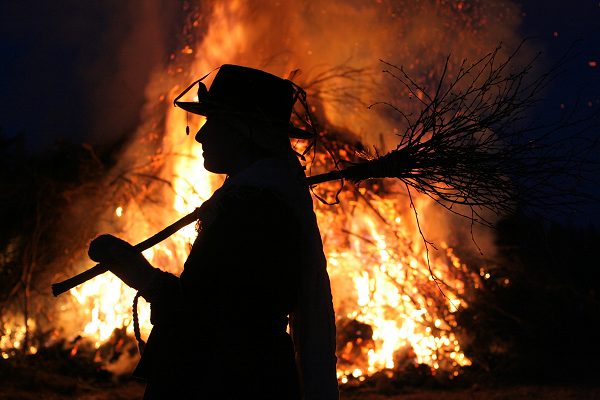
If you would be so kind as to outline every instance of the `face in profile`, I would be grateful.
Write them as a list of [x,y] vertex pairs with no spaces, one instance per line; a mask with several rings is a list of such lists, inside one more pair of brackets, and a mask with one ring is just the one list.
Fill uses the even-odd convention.
[[244,149],[244,143],[235,127],[230,124],[224,116],[210,116],[195,136],[195,140],[202,145],[204,164],[205,169],[211,172],[221,174],[231,174],[237,163],[247,149]]

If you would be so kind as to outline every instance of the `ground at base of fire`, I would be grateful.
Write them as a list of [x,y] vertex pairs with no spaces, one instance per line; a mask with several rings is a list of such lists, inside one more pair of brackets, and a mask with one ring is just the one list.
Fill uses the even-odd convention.
[[521,385],[517,386],[494,388],[481,388],[477,387],[455,390],[435,390],[431,389],[419,390],[406,390],[405,392],[389,395],[372,392],[342,393],[340,400],[539,400],[600,400],[600,387],[550,386]]
[[[133,400],[142,398],[145,385],[139,381],[123,376],[119,378],[112,375],[96,364],[81,356],[66,357],[58,345],[53,353],[50,349],[44,349],[37,354],[5,360],[0,358],[0,400],[61,400],[66,399],[93,400]],[[355,383],[342,385],[340,400],[526,400],[600,400],[600,383],[594,380],[582,381],[565,381],[553,385],[548,380],[536,384],[523,382],[511,384],[481,376],[472,378],[467,382],[454,382],[443,387],[406,385],[399,386],[398,381],[379,379],[369,380],[359,385]]]
[[[455,390],[409,389],[393,394],[376,393],[372,390],[354,390],[349,393],[342,390],[340,400],[522,400],[600,400],[600,387],[518,385],[508,387],[486,388],[473,387]],[[80,400],[127,400],[142,399],[144,385],[135,381],[130,381],[119,384],[109,385],[98,385],[78,383],[73,381],[60,383],[55,381],[49,388],[39,387],[35,390],[16,387],[0,386],[0,399],[9,400],[31,400],[35,399],[52,400],[63,400],[76,398]]]

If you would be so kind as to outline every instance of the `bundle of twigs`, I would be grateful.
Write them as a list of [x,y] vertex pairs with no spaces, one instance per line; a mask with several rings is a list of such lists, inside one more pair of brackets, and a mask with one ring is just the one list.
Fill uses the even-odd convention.
[[387,68],[384,72],[388,74],[417,102],[415,111],[410,113],[389,102],[374,103],[370,107],[383,105],[399,115],[404,126],[395,149],[382,156],[364,158],[366,162],[356,163],[345,169],[314,177],[316,183],[341,177],[355,182],[371,178],[395,178],[401,180],[406,186],[426,195],[450,211],[466,217],[477,223],[492,225],[487,216],[490,210],[495,215],[507,214],[524,205],[531,207],[565,206],[568,202],[586,199],[584,192],[567,183],[583,179],[584,169],[594,164],[585,155],[592,155],[596,144],[583,135],[599,124],[597,111],[584,114],[575,108],[565,112],[555,121],[532,121],[531,114],[535,106],[542,100],[543,92],[550,82],[559,76],[561,66],[567,61],[568,54],[546,73],[536,75],[533,70],[539,54],[523,64],[517,64],[517,57],[523,45],[507,56],[500,56],[501,45],[470,65],[464,60],[449,77],[450,57],[447,58],[440,76],[430,89],[414,81],[401,67],[382,61]]

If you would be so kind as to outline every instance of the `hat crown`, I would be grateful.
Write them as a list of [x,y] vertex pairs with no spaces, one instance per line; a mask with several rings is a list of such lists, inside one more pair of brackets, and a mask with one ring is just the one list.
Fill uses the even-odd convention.
[[[209,90],[202,82],[210,73],[194,82],[175,98],[174,104],[189,112],[200,115],[209,116],[215,113],[226,113],[235,114],[241,117],[253,118],[271,123],[293,138],[308,139],[314,137],[312,132],[295,127],[290,121],[295,103],[299,99],[305,111],[299,121],[314,132],[314,126],[311,119],[305,99],[306,95],[302,89],[290,81],[260,70],[242,66],[229,64],[223,64],[219,69]],[[196,101],[182,101],[180,100],[195,84],[198,84],[198,96]]]
[[291,82],[266,72],[251,68],[237,65],[225,64],[220,68],[204,98],[199,97],[199,101],[205,101],[211,103],[217,103],[232,112],[238,112],[252,114],[259,118],[284,122],[289,122],[294,102],[294,89]]

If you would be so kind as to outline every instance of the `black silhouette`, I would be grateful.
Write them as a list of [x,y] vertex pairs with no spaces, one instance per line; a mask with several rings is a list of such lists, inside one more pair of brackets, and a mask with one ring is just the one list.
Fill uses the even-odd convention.
[[[199,210],[201,228],[180,278],[156,269],[131,245],[110,235],[99,236],[90,244],[89,254],[92,259],[103,264],[151,303],[153,328],[135,374],[147,380],[145,399],[187,398],[230,399],[254,398],[269,399],[337,399],[338,393],[335,366],[335,328],[331,295],[321,241],[304,173],[287,137],[310,137],[307,132],[294,127],[289,122],[294,104],[303,91],[291,82],[258,70],[232,65],[222,65],[216,76],[209,92],[199,80],[198,101],[176,103],[186,111],[207,116],[207,120],[196,136],[203,149],[204,163],[207,170],[228,175],[228,179]],[[286,332],[289,317],[291,337]]]

